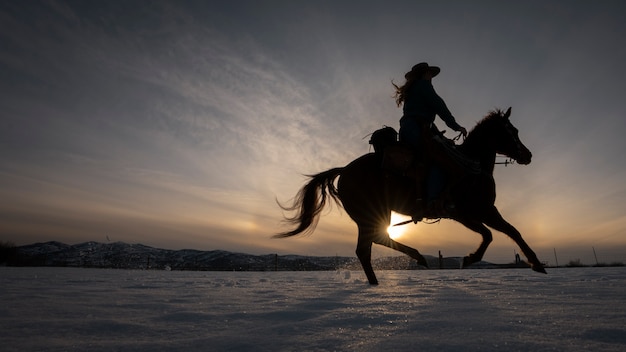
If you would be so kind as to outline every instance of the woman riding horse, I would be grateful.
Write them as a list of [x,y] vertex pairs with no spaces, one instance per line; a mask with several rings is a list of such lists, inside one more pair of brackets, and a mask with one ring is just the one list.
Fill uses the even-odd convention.
[[[428,263],[418,250],[400,243],[390,238],[386,230],[390,223],[392,211],[407,215],[415,213],[415,181],[400,174],[388,172],[381,167],[379,155],[369,153],[358,158],[343,167],[332,168],[312,176],[307,184],[300,189],[291,206],[281,206],[284,210],[295,211],[295,215],[286,217],[287,221],[295,225],[294,229],[278,234],[276,238],[283,238],[313,231],[327,200],[331,199],[340,203],[353,221],[358,225],[358,236],[356,252],[370,284],[379,283],[371,265],[371,254],[372,244],[376,243],[403,252],[416,260],[418,264],[427,267]],[[534,271],[545,273],[543,265],[515,227],[506,221],[495,206],[496,187],[493,175],[496,154],[506,155],[522,165],[531,163],[532,154],[520,140],[516,129],[509,120],[511,108],[504,112],[496,110],[480,121],[458,148],[459,152],[480,164],[481,172],[466,174],[452,186],[449,193],[456,206],[454,213],[447,217],[482,235],[482,242],[476,250],[463,258],[462,266],[466,267],[481,260],[492,240],[492,235],[487,226],[506,234],[518,245]]]
[[423,62],[413,66],[411,70],[405,74],[406,81],[403,86],[398,86],[392,82],[396,90],[395,97],[398,107],[403,105],[403,115],[400,121],[399,137],[401,142],[411,147],[424,165],[416,178],[418,195],[416,211],[412,216],[414,223],[420,221],[424,216],[425,212],[432,213],[440,212],[448,208],[453,208],[454,204],[444,204],[444,200],[438,198],[444,188],[446,180],[441,168],[442,166],[448,174],[459,172],[455,165],[450,166],[451,160],[431,160],[434,155],[441,155],[445,158],[445,151],[437,150],[442,147],[433,142],[432,125],[437,115],[451,128],[466,137],[467,133],[466,129],[458,124],[443,100],[435,91],[431,82],[432,78],[439,74],[440,68],[436,66],[431,66]]

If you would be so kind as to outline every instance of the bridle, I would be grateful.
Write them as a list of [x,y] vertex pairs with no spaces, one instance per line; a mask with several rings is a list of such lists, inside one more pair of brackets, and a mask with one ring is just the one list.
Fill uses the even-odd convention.
[[[522,143],[517,134],[512,124],[507,120],[504,125],[505,130],[509,135],[515,144],[515,151],[518,157],[522,157],[523,152],[527,149]],[[497,163],[495,164],[502,164],[506,165],[511,164],[515,161],[517,161],[517,158],[509,157],[512,161],[507,160],[505,162]]]

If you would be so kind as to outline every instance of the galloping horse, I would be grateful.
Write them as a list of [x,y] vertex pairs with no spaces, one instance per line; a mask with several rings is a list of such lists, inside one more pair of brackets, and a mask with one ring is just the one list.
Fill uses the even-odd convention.
[[[293,217],[287,217],[286,221],[298,226],[293,230],[275,235],[276,239],[312,232],[317,224],[319,216],[329,197],[342,206],[358,227],[358,240],[356,252],[370,284],[378,284],[371,262],[371,251],[372,243],[380,244],[407,254],[423,266],[428,267],[427,261],[417,250],[397,242],[390,238],[386,230],[390,223],[392,211],[408,215],[414,213],[416,205],[416,189],[414,179],[382,170],[380,156],[370,153],[358,158],[344,167],[335,168],[310,176],[310,180],[298,193],[291,206],[281,206],[284,210],[297,212]],[[496,154],[501,154],[513,159],[519,164],[526,165],[531,162],[532,154],[518,137],[518,131],[509,120],[511,107],[504,113],[499,110],[493,111],[476,125],[457,149],[467,157],[480,163],[481,172],[464,174],[449,190],[449,197],[457,207],[450,214],[425,213],[428,218],[449,218],[482,235],[482,242],[476,251],[464,257],[462,266],[466,267],[481,260],[492,239],[492,233],[486,226],[505,233],[518,245],[534,271],[546,273],[542,264],[516,228],[503,219],[494,204],[496,196],[493,174]],[[336,187],[334,180],[339,177]]]

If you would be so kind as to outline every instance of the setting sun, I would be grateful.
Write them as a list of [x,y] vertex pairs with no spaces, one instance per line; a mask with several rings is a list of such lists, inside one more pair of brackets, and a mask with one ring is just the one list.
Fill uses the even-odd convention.
[[407,227],[406,225],[398,226],[392,226],[395,224],[412,219],[408,216],[404,215],[394,212],[392,212],[391,217],[391,221],[390,225],[387,229],[389,236],[393,239],[397,239],[401,237],[406,231]]

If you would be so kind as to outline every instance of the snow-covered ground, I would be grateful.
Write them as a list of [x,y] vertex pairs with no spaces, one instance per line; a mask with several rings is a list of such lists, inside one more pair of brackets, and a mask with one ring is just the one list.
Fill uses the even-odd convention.
[[210,272],[144,271],[62,268],[22,268],[0,267],[0,351],[380,351],[626,351],[626,268],[596,268],[548,269],[549,275],[538,274],[528,269],[385,271],[377,272],[381,285],[369,286],[361,272]]

